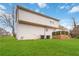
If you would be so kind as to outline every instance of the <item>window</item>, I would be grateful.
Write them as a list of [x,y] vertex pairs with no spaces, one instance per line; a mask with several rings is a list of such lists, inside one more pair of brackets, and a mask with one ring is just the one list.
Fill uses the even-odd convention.
[[53,24],[55,23],[52,21],[50,21],[51,26]]

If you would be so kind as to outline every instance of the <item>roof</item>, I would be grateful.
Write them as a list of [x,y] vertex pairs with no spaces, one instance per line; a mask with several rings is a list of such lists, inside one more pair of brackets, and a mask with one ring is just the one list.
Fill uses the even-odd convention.
[[59,19],[53,18],[49,16],[43,15],[45,14],[38,13],[29,9],[25,8],[21,6],[17,6],[17,9],[26,10],[24,11],[32,12],[30,13],[36,14],[40,16],[46,17],[47,18],[52,19],[56,21],[59,21]]
[[59,29],[62,30],[68,30],[66,27],[59,25]]

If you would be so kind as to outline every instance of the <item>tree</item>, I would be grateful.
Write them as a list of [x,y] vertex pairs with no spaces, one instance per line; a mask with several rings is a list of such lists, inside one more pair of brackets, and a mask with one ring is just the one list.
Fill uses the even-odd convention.
[[79,24],[78,26],[74,17],[72,17],[74,26],[73,25],[73,29],[69,32],[71,32],[71,36],[74,37],[78,36],[79,38]]
[[12,33],[15,38],[16,38],[15,29],[15,20],[14,13],[14,9],[12,14],[1,13],[0,15],[0,19],[4,24],[4,25],[8,26],[12,29]]

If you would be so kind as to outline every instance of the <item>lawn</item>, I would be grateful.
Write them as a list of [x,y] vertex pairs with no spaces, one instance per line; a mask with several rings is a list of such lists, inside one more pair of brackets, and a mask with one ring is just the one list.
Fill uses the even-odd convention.
[[58,40],[54,39],[50,40],[49,39],[45,40],[16,40],[12,37],[0,37],[0,56],[79,56],[79,40],[77,39],[63,40]]

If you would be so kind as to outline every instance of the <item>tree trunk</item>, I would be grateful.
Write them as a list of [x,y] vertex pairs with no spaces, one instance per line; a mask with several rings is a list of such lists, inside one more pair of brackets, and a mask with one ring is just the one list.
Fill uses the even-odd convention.
[[16,40],[16,35],[13,27],[12,32],[13,36]]

